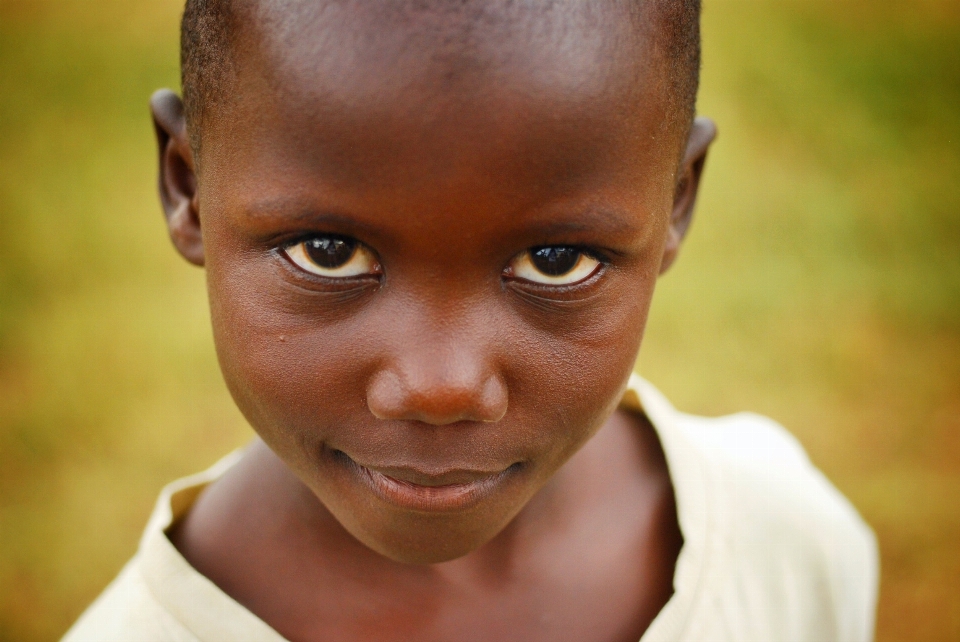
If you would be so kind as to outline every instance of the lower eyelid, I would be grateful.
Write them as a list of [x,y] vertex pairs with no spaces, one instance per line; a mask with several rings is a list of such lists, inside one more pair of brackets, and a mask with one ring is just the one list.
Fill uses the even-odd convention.
[[[561,287],[574,286],[589,279],[606,263],[591,253],[582,250],[577,263],[570,271],[557,277],[552,277],[539,271],[533,264],[529,249],[513,259],[510,264],[509,269],[513,278],[534,284],[543,287]],[[563,280],[570,273],[581,269],[580,265],[585,258],[593,263],[589,272],[574,281]]]
[[281,272],[281,278],[285,285],[306,296],[325,295],[334,295],[338,297],[348,297],[343,300],[349,300],[366,292],[374,291],[383,285],[379,274],[362,275],[357,277],[343,278],[332,278],[307,272],[295,265],[278,251],[276,255],[277,265]]
[[521,300],[546,312],[556,312],[566,310],[582,309],[586,305],[600,297],[606,289],[603,285],[608,281],[603,278],[605,270],[602,263],[600,268],[588,278],[573,284],[557,286],[549,286],[518,279],[511,279],[505,284]]
[[552,299],[554,295],[561,297],[585,290],[592,290],[607,271],[608,265],[601,262],[589,275],[578,281],[564,284],[552,284],[542,283],[514,276],[507,279],[511,286],[523,291],[530,293],[539,298]]
[[[325,268],[314,263],[310,259],[304,246],[306,241],[290,244],[279,249],[289,262],[293,264],[296,269],[312,276],[333,280],[360,278],[367,276],[379,275],[381,271],[378,259],[370,248],[358,242],[353,254],[343,265],[336,268]],[[355,260],[362,260],[366,271],[355,272],[349,271],[345,274],[334,274],[338,271],[343,270]],[[324,272],[333,272],[330,274]]]

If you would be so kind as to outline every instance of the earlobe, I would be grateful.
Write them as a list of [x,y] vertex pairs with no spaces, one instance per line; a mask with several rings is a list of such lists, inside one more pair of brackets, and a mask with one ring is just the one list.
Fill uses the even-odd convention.
[[667,237],[660,269],[661,275],[673,264],[679,251],[680,246],[692,220],[697,196],[708,150],[717,135],[717,129],[714,121],[704,117],[697,117],[692,125],[680,171],[680,175],[676,188]]
[[150,104],[159,150],[159,193],[171,239],[178,252],[190,263],[201,266],[205,263],[200,222],[197,205],[197,183],[193,153],[188,138],[182,100],[170,90],[159,90],[151,96]]

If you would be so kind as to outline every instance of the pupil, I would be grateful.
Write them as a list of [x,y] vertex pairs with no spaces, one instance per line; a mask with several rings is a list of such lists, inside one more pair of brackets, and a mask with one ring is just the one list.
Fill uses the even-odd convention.
[[535,267],[541,272],[550,276],[561,276],[571,271],[578,263],[581,253],[577,248],[562,246],[552,246],[533,249],[531,259]]
[[314,263],[321,267],[333,269],[342,266],[353,256],[356,246],[356,241],[340,237],[317,237],[306,242],[305,246],[307,254]]

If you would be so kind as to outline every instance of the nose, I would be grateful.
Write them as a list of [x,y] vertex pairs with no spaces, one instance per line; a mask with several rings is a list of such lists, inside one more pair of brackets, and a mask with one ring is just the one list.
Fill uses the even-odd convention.
[[371,376],[367,388],[367,405],[373,415],[381,419],[417,421],[433,425],[443,425],[466,421],[477,422],[497,422],[506,414],[508,402],[507,386],[493,364],[495,360],[485,349],[486,341],[480,340],[469,331],[462,331],[452,336],[443,336],[442,332],[406,332],[391,358]]

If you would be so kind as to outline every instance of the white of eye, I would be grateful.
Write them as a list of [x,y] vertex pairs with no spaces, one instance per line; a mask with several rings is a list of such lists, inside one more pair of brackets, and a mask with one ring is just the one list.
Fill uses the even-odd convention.
[[544,285],[566,285],[575,284],[584,280],[594,274],[600,265],[599,261],[580,251],[573,266],[563,274],[555,275],[546,274],[535,266],[530,250],[526,250],[513,258],[508,269],[513,277]]
[[346,278],[379,273],[380,267],[371,250],[359,242],[349,241],[351,247],[345,247],[342,256],[343,261],[325,261],[329,265],[323,265],[311,256],[311,248],[307,245],[319,241],[342,240],[323,237],[312,239],[288,246],[282,250],[290,260],[298,267],[309,273],[330,278]]

